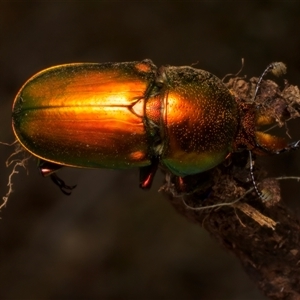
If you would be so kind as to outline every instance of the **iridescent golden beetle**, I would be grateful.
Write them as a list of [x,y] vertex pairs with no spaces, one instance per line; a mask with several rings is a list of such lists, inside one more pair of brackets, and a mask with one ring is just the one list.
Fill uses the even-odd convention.
[[276,153],[297,146],[297,142],[289,146],[283,139],[255,130],[260,121],[259,111],[253,103],[244,103],[239,101],[223,83],[220,79],[206,71],[186,66],[181,67],[165,66],[158,69],[149,59],[138,62],[112,63],[79,63],[56,66],[37,73],[24,84],[14,100],[12,115],[13,129],[16,137],[23,147],[40,160],[39,167],[43,175],[50,175],[65,193],[69,194],[73,187],[68,186],[56,176],[54,172],[64,166],[88,168],[109,168],[122,169],[140,167],[140,186],[145,189],[150,187],[156,170],[159,165],[167,169],[176,176],[182,177],[203,172],[216,166],[232,153],[244,148],[257,153],[268,152]]

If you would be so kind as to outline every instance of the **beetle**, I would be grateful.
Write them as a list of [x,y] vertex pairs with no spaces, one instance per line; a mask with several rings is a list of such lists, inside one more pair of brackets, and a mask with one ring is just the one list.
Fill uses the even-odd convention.
[[218,78],[207,71],[187,66],[164,66],[157,68],[150,59],[140,61],[117,63],[75,63],[55,66],[44,70],[31,77],[22,87],[15,98],[12,110],[12,123],[14,134],[21,145],[34,156],[39,158],[39,168],[42,175],[51,177],[64,193],[69,194],[74,187],[67,185],[54,173],[63,166],[87,168],[101,168],[124,169],[136,167],[140,168],[140,187],[144,189],[150,188],[156,171],[159,166],[180,177],[201,173],[211,169],[220,164],[233,153],[245,149],[257,154],[270,153],[277,153],[297,147],[297,143],[289,144],[282,138],[258,131],[260,120],[264,119],[255,103],[247,103],[242,101]]

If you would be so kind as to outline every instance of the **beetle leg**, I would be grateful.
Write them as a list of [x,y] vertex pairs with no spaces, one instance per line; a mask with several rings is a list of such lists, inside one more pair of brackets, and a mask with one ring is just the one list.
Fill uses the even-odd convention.
[[42,175],[43,176],[45,177],[50,175],[52,174],[63,167],[62,165],[57,164],[40,159],[38,165],[38,167]]
[[72,191],[76,186],[77,185],[71,186],[66,185],[64,181],[60,178],[57,176],[58,175],[54,173],[50,175],[50,177],[52,180],[60,189],[65,195],[71,195]]
[[65,195],[70,195],[72,191],[76,186],[77,185],[72,186],[66,185],[64,181],[58,177],[55,173],[58,170],[64,166],[61,165],[46,161],[40,159],[39,161],[39,165],[38,166],[41,173],[43,177],[49,176],[52,180],[60,189]]
[[142,167],[140,167],[140,185],[139,183],[140,188],[145,189],[150,189],[156,172],[158,167],[159,161],[158,159],[152,159],[151,165]]

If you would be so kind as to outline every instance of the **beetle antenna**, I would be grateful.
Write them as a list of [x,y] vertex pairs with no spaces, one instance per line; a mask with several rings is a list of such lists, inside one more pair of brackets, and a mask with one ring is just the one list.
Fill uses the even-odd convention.
[[253,99],[253,101],[255,100],[262,81],[265,76],[270,72],[276,76],[278,77],[286,73],[286,65],[282,62],[274,62],[270,64],[269,64],[260,77],[257,83]]
[[252,153],[253,152],[249,151],[249,162],[250,174],[253,185],[256,192],[258,196],[262,199],[263,199],[263,195],[259,190],[255,180],[253,169],[255,168],[253,168],[254,166],[254,162],[252,157]]

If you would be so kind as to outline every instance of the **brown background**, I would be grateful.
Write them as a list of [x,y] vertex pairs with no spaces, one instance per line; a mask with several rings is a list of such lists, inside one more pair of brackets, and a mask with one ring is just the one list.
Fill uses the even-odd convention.
[[[204,230],[188,222],[175,212],[163,196],[156,192],[164,179],[158,175],[153,188],[149,193],[138,190],[138,171],[88,170],[65,170],[59,173],[69,183],[79,184],[72,196],[66,197],[47,179],[40,178],[33,159],[29,165],[29,174],[22,170],[14,181],[14,191],[6,208],[1,211],[0,230],[0,298],[61,299],[91,298],[112,299],[264,299],[244,273],[239,264],[230,254],[221,249]],[[300,4],[296,1],[275,2],[269,1],[256,2],[252,1],[229,2],[207,1],[153,1],[143,2],[119,1],[67,2],[51,1],[27,3],[0,1],[0,140],[9,142],[14,140],[11,128],[11,104],[19,88],[31,75],[44,68],[61,63],[80,62],[130,61],[151,58],[155,64],[188,65],[198,62],[198,67],[208,70],[220,77],[228,73],[235,73],[241,66],[241,57],[245,58],[244,74],[251,76],[259,75],[270,61],[285,61],[288,66],[287,79],[300,86],[300,20]],[[299,155],[292,154],[262,159],[272,174],[299,175]],[[0,195],[5,195],[9,171],[3,163],[14,149],[0,145]],[[300,185],[284,183],[283,188],[284,199],[297,211]],[[291,129],[293,137],[297,137],[297,126]]]

